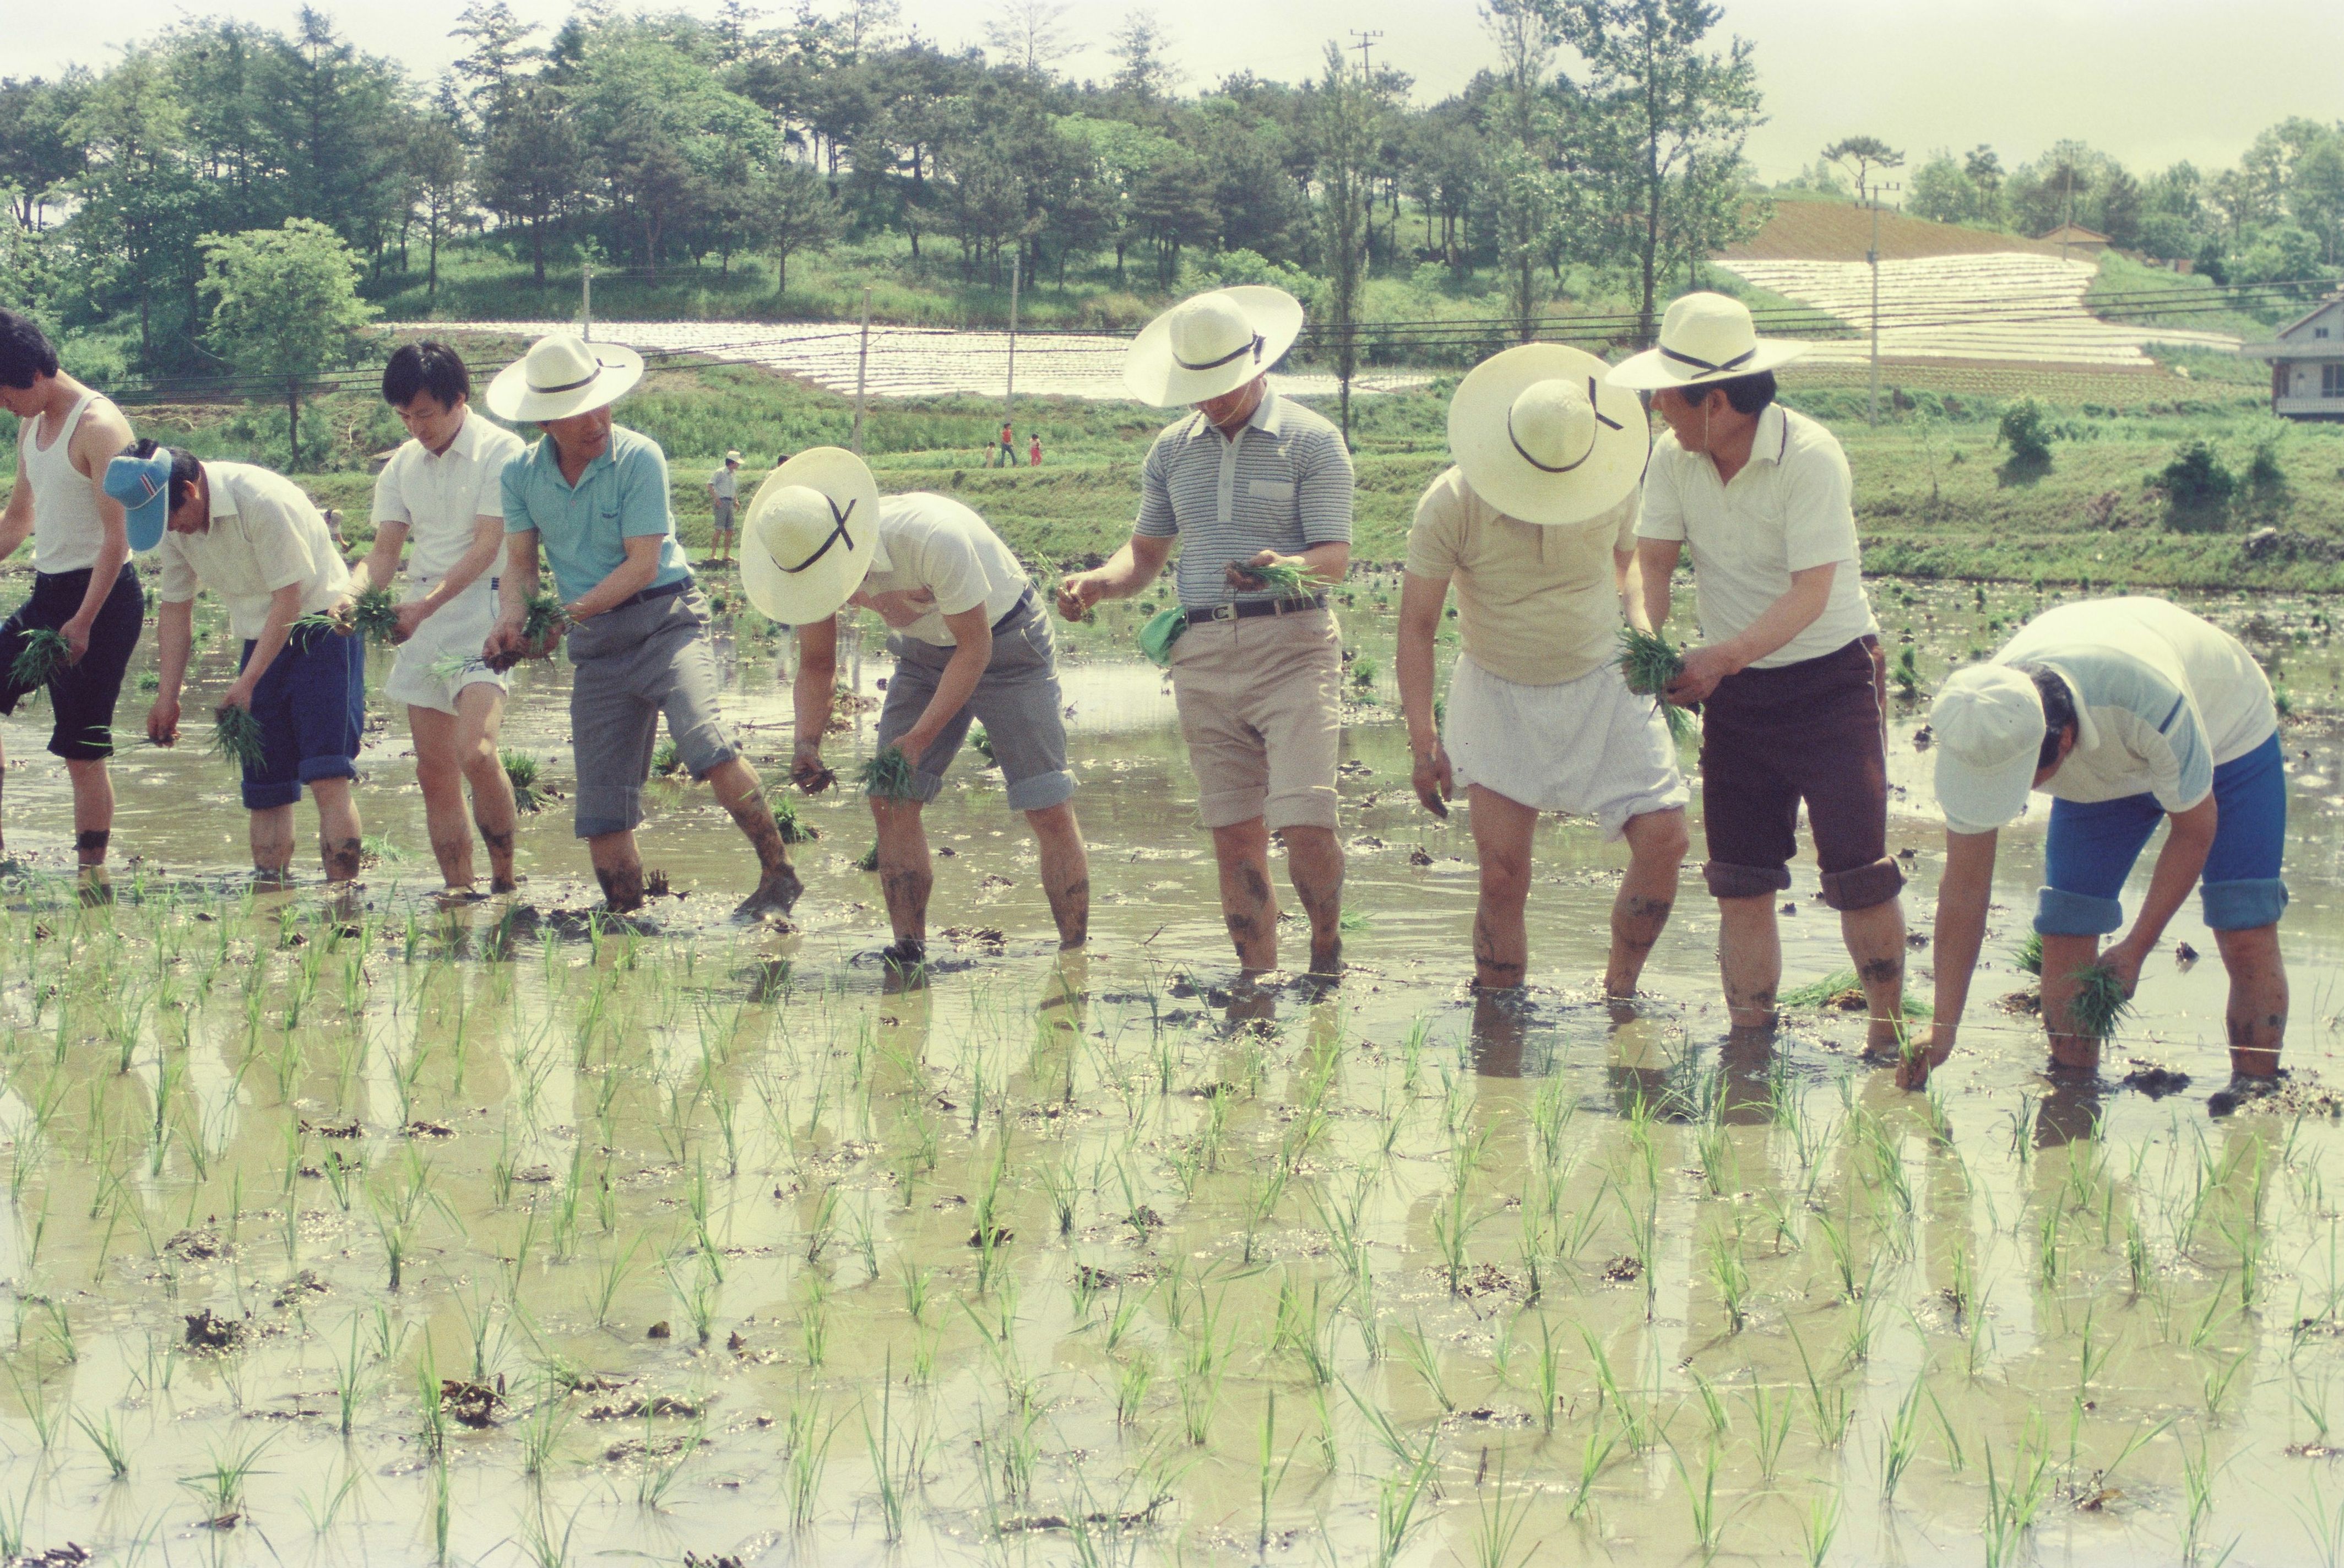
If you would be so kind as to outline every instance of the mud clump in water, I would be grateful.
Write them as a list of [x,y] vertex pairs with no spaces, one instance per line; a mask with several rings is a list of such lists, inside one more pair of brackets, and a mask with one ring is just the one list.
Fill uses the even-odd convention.
[[247,1326],[239,1320],[220,1318],[207,1308],[197,1312],[185,1315],[187,1346],[191,1351],[211,1353],[226,1353],[240,1348]]
[[500,1389],[471,1381],[448,1379],[440,1382],[442,1408],[457,1421],[474,1430],[486,1430],[494,1425],[496,1408],[505,1402]]
[[2131,1067],[2120,1083],[2122,1087],[2140,1092],[2153,1100],[2187,1089],[2192,1080],[2189,1075],[2142,1058],[2131,1058]]

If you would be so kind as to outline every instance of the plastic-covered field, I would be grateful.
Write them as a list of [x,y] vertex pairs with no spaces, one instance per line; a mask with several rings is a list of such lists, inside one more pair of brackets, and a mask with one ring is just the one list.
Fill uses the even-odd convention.
[[[855,388],[860,328],[854,322],[762,323],[740,321],[596,322],[594,338],[645,350],[690,350],[724,359],[763,365],[849,395]],[[873,325],[865,389],[875,397],[997,396],[1004,390],[1008,369],[1010,339],[1007,333]],[[1106,334],[1019,334],[1016,342],[1016,389],[1029,394],[1126,401],[1120,371],[1130,339]],[[571,322],[477,321],[444,323],[446,329],[528,338],[574,328]],[[1379,370],[1353,379],[1355,395],[1409,389],[1430,383],[1429,372]],[[1331,395],[1337,379],[1328,373],[1273,376],[1275,389],[1295,395]]]
[[[2084,297],[2097,274],[2095,263],[2036,254],[2006,252],[1884,260],[1879,265],[1881,353],[1896,359],[2048,363],[2147,369],[2153,362],[2143,347],[2150,342],[2235,349],[2239,340],[2233,335],[2167,327],[2111,323],[2089,312]],[[1838,318],[1866,335],[1872,319],[1871,268],[1863,262],[1736,259],[1722,264],[1750,283]],[[1869,339],[1815,342],[1807,352],[1809,361],[1862,360],[1869,355]]]

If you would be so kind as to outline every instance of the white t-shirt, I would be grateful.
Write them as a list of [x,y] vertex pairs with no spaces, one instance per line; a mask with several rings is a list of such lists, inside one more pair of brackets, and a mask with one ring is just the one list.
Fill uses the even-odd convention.
[[[2268,680],[2252,655],[2236,638],[2177,606],[2153,597],[2127,597],[2066,604],[2036,617],[1993,656],[1995,663],[2046,668],[2061,675],[2076,701],[2077,740],[2069,755],[2041,792],[2084,804],[2149,794],[2166,812],[2187,811],[2211,793],[2213,768],[2253,752],[2277,731],[2277,713]],[[1948,821],[1955,832],[1983,831]]]
[[[397,449],[378,478],[374,491],[372,521],[403,523],[409,530],[411,551],[405,563],[414,598],[421,598],[431,584],[455,568],[472,546],[480,516],[502,520],[504,509],[501,478],[505,464],[525,450],[520,438],[468,410],[456,437],[443,452],[434,455],[419,440],[410,439]],[[490,574],[485,572],[468,591],[486,593]]]
[[955,500],[932,492],[910,492],[882,498],[871,565],[862,588],[868,592],[929,591],[935,604],[908,627],[893,628],[900,634],[945,648],[956,642],[944,618],[983,606],[990,624],[1015,609],[1031,582],[1008,548],[975,511]]
[[1754,662],[1753,668],[1775,668],[1826,655],[1878,628],[1863,589],[1849,468],[1838,442],[1821,424],[1776,404],[1770,404],[1759,416],[1751,458],[1729,485],[1721,481],[1714,461],[1706,454],[1686,453],[1670,432],[1654,442],[1636,532],[1641,538],[1684,542],[1692,559],[1699,621],[1706,639],[1714,643],[1738,635],[1792,588],[1791,573],[1825,564],[1838,565],[1824,612],[1783,647]]
[[207,462],[201,465],[210,493],[209,528],[200,534],[167,531],[158,548],[160,602],[191,602],[200,585],[227,604],[235,634],[248,641],[258,637],[265,626],[275,590],[301,583],[300,612],[306,614],[327,610],[348,592],[351,578],[322,516],[294,482],[262,468],[235,462]]
[[737,472],[728,465],[718,469],[711,478],[710,487],[715,499],[729,501],[737,501]]

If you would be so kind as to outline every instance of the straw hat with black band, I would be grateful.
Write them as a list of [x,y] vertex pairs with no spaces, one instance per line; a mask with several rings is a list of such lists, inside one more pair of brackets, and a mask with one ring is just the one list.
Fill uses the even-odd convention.
[[779,466],[761,483],[747,510],[740,553],[743,590],[761,612],[782,625],[803,625],[836,613],[860,587],[870,569],[876,542],[880,493],[871,471],[859,457],[839,447],[809,448]]
[[1284,290],[1266,286],[1238,286],[1195,296],[1161,314],[1144,329],[1127,353],[1124,384],[1139,401],[1160,407],[1186,406],[1222,397],[1269,369],[1290,349],[1301,330],[1304,316],[1302,305]]
[[491,412],[509,421],[545,422],[575,416],[612,403],[639,383],[644,369],[642,357],[633,349],[612,344],[589,344],[571,334],[557,334],[537,340],[522,359],[500,371],[488,389],[486,400]]
[[1637,391],[1690,388],[1770,370],[1802,355],[1805,344],[1758,338],[1749,309],[1738,299],[1711,292],[1694,292],[1679,298],[1668,307],[1655,346],[1612,368],[1606,379],[1612,386]]
[[1449,419],[1450,450],[1466,481],[1484,501],[1507,516],[1535,524],[1566,527],[1609,513],[1632,493],[1642,476],[1650,448],[1649,420],[1633,391],[1603,383],[1605,365],[1593,355],[1561,344],[1531,343],[1505,350],[1476,367],[1462,379],[1452,400]]

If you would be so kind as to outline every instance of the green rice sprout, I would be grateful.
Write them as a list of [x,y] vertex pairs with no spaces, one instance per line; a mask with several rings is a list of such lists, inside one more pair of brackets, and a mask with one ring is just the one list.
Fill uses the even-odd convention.
[[899,746],[890,745],[878,753],[864,764],[862,774],[863,790],[866,795],[883,799],[910,800],[917,798],[917,783],[913,764]]
[[2068,1018],[2076,1032],[2102,1044],[2113,1038],[2118,1027],[2132,1009],[2132,1002],[2115,969],[2096,962],[2076,971],[2072,977],[2077,988],[2068,1005]]
[[353,602],[349,621],[358,633],[377,642],[388,643],[394,640],[398,625],[398,605],[388,587],[371,587],[357,596]]
[[50,628],[32,628],[25,633],[25,642],[11,668],[11,681],[18,687],[27,690],[43,686],[60,670],[66,667],[69,648],[61,632]]
[[875,841],[867,852],[856,861],[855,866],[857,870],[868,873],[875,872],[878,868],[879,850]]
[[542,767],[538,758],[529,754],[508,749],[500,751],[500,760],[514,793],[517,810],[532,814],[541,809],[547,797],[541,780]]
[[818,831],[801,818],[795,799],[787,793],[777,790],[768,792],[768,803],[783,842],[793,845],[812,842],[819,836]]
[[540,591],[530,595],[525,603],[522,634],[527,642],[535,645],[566,624],[568,617],[565,609],[557,594],[549,591]]
[[1262,587],[1284,597],[1298,596],[1307,592],[1313,580],[1308,570],[1283,561],[1257,565],[1243,561],[1234,561],[1229,564],[1235,572],[1253,580]]
[[438,680],[451,683],[460,679],[475,660],[476,655],[460,649],[447,651],[429,664],[427,672]]
[[2043,940],[2040,933],[2030,932],[2025,940],[2012,954],[2013,961],[2018,968],[2039,978],[2042,974],[2043,959]]
[[243,769],[258,769],[265,764],[265,755],[260,727],[256,717],[246,708],[231,704],[217,709],[210,748],[213,754]]
[[1692,734],[1693,726],[1688,711],[1664,698],[1665,687],[1683,672],[1682,652],[1660,634],[1632,626],[1623,626],[1619,634],[1620,651],[1615,660],[1632,693],[1653,696],[1673,743],[1682,743]]

